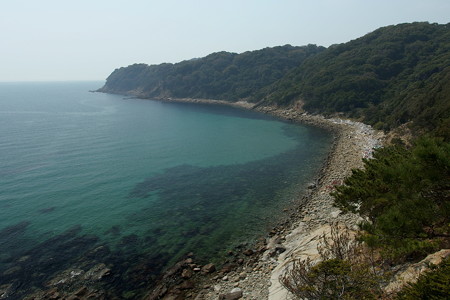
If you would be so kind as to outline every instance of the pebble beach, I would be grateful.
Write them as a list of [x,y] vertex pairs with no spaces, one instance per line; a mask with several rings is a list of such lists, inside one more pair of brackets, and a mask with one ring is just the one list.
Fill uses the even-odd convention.
[[[289,109],[259,106],[253,110],[272,115],[289,121],[323,128],[332,132],[334,136],[334,142],[328,158],[317,179],[311,183],[305,196],[301,199],[297,199],[291,209],[287,211],[288,217],[272,230],[268,236],[262,239],[250,249],[242,250],[241,255],[230,253],[233,258],[219,270],[209,267],[196,266],[185,262],[180,262],[177,272],[184,272],[184,281],[180,284],[171,288],[164,287],[154,291],[149,295],[147,299],[255,299],[284,300],[292,298],[289,292],[281,285],[279,278],[293,260],[309,258],[314,259],[318,257],[317,246],[321,235],[330,233],[330,225],[337,222],[355,230],[360,219],[357,215],[342,212],[337,208],[333,206],[333,199],[330,193],[334,190],[335,186],[343,184],[345,178],[351,175],[352,169],[363,167],[363,158],[370,158],[374,149],[382,146],[383,134],[360,122],[335,118],[328,119],[318,115],[310,115],[293,108]],[[185,99],[169,99],[168,101],[176,101],[228,105],[221,101]],[[250,104],[243,102],[232,105],[247,109],[253,109]],[[190,274],[192,267],[197,267],[198,276]]]

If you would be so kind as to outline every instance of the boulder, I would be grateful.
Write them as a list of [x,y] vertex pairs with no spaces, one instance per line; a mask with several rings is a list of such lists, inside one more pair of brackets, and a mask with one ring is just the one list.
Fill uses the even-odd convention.
[[176,287],[180,289],[182,290],[193,289],[195,286],[194,282],[189,280],[183,282],[178,286]]
[[429,270],[431,265],[436,265],[440,263],[445,259],[450,256],[450,249],[443,249],[435,253],[429,255],[421,261],[417,263],[411,264],[407,266],[401,270],[395,275],[393,280],[389,283],[385,289],[386,293],[394,293],[402,289],[404,285],[415,283],[421,274]]
[[208,264],[202,267],[202,272],[206,274],[209,274],[215,271],[216,269],[215,265],[211,263]]
[[237,266],[236,264],[228,263],[230,264],[226,264],[221,268],[220,272],[224,274],[228,273],[234,270]]
[[239,288],[235,288],[230,292],[226,294],[222,294],[219,296],[219,300],[234,300],[239,299],[243,297],[243,291]]
[[183,278],[188,279],[192,277],[193,275],[193,271],[190,269],[183,269],[181,276]]
[[239,275],[239,279],[242,280],[243,280],[247,277],[247,273],[245,272],[241,272]]

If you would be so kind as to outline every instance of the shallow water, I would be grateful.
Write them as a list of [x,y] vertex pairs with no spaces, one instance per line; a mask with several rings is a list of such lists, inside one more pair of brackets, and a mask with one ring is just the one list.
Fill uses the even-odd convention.
[[316,174],[330,148],[331,136],[320,129],[291,124],[260,114],[228,107],[193,104],[168,103],[125,98],[121,96],[87,92],[100,86],[102,82],[79,82],[75,83],[0,83],[0,250],[0,285],[7,284],[12,287],[11,300],[38,288],[45,289],[45,283],[67,268],[88,268],[101,262],[109,265],[112,275],[104,283],[118,295],[134,290],[141,291],[165,268],[192,250],[198,261],[218,260],[227,250],[265,233],[281,213]]

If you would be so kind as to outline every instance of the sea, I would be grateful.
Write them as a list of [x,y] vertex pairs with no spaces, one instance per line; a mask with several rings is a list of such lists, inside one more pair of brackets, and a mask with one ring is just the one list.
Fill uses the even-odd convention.
[[220,265],[229,252],[244,247],[250,247],[258,238],[263,237],[286,215],[317,175],[331,148],[332,136],[322,129],[295,124],[252,111],[225,106],[187,103],[172,103],[90,92],[101,87],[105,82],[40,82],[0,83],[0,299],[21,299],[28,295],[53,288],[66,290],[75,289],[91,270],[103,270],[102,278],[90,282],[121,299],[137,299],[148,291],[166,269],[190,253],[197,264],[212,262]]

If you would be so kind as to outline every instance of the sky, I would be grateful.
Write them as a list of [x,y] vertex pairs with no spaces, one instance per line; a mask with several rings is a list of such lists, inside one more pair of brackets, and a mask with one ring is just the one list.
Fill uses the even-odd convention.
[[443,24],[450,23],[450,0],[225,0],[106,0],[0,0],[0,81],[46,81],[105,80],[114,69],[136,63],[158,64],[166,62],[173,63],[193,58],[202,57],[214,52],[225,51],[237,53],[288,44],[299,46],[310,44],[325,46],[347,42],[373,31],[380,27],[407,22],[422,21]]

